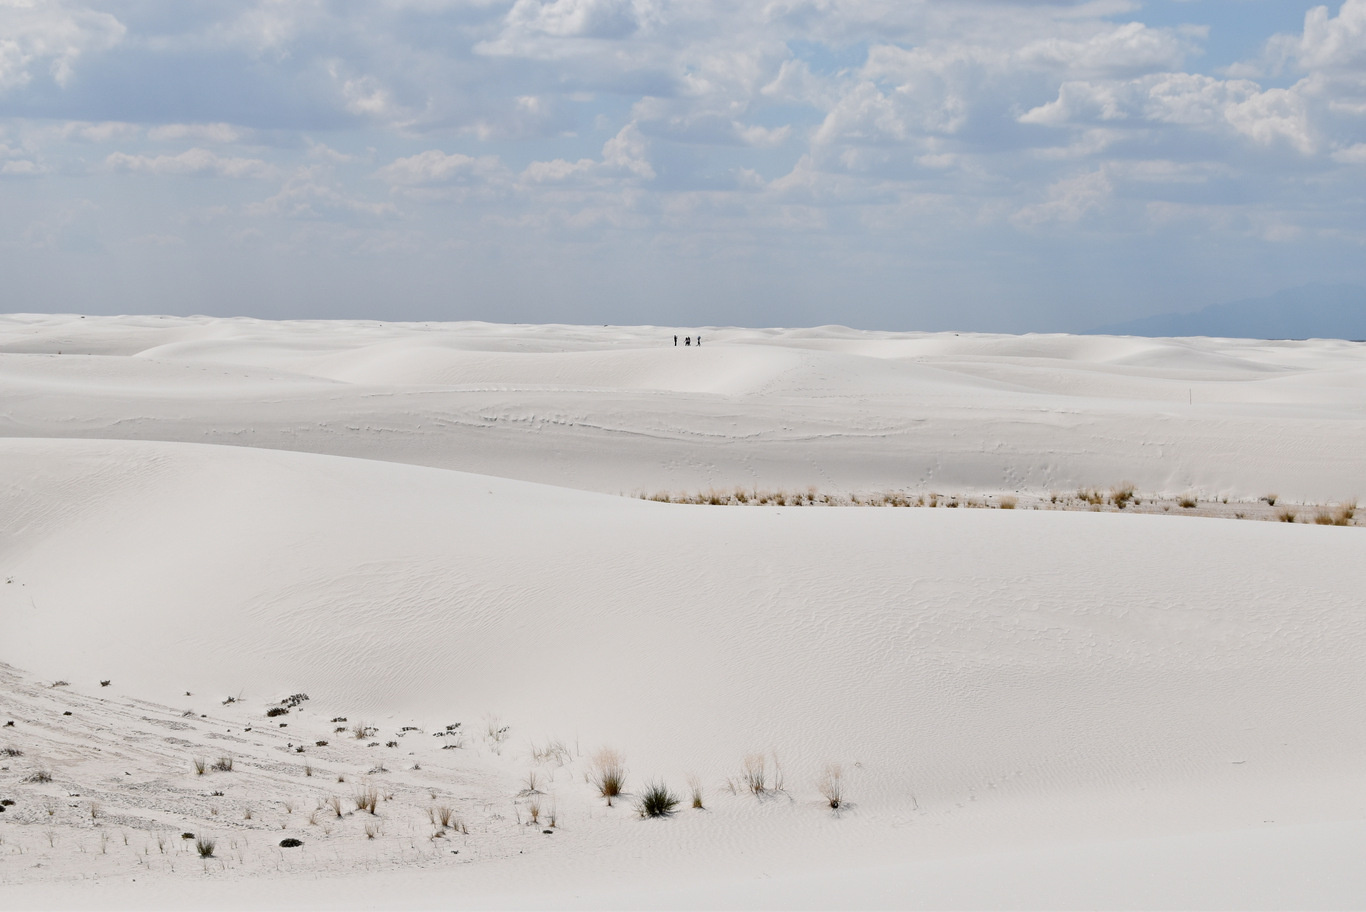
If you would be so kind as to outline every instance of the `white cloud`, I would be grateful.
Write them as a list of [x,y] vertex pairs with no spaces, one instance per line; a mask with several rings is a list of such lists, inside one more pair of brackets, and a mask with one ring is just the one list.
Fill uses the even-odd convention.
[[1334,161],[1344,164],[1366,164],[1366,143],[1357,143],[1350,146],[1335,150],[1331,155]]
[[411,156],[397,159],[377,171],[375,176],[393,185],[410,186],[437,184],[478,177],[486,179],[502,175],[505,170],[497,156],[473,157],[457,153],[449,154],[433,149]]
[[263,201],[247,205],[244,210],[249,217],[278,217],[307,220],[344,220],[356,214],[377,219],[397,214],[396,206],[388,202],[374,203],[355,198],[325,179],[323,172],[314,168],[303,168],[289,178],[279,192]]
[[1016,52],[1018,63],[1032,67],[1050,67],[1074,73],[1105,74],[1138,71],[1171,70],[1180,67],[1194,49],[1189,37],[1167,30],[1150,28],[1138,22],[1130,22],[1115,28],[1105,28],[1085,37],[1050,37],[1030,42]]
[[1014,223],[1023,226],[1036,226],[1049,222],[1076,223],[1089,214],[1102,210],[1108,203],[1115,187],[1103,169],[1059,180],[1049,187],[1047,201],[1022,208],[1013,218]]
[[1302,71],[1351,69],[1359,69],[1366,65],[1366,0],[1344,0],[1336,17],[1330,16],[1328,6],[1313,7],[1306,13],[1303,31],[1298,35],[1279,35],[1268,41],[1268,56],[1282,64],[1288,63]]
[[108,49],[119,43],[126,31],[124,25],[112,15],[87,9],[59,0],[4,0],[0,5],[0,92],[28,84],[39,67],[46,68],[58,86],[67,86],[74,77],[76,64],[82,56]]
[[227,145],[242,142],[248,135],[248,131],[228,123],[209,123],[205,124],[166,124],[150,128],[147,133],[148,138],[154,141],[172,141],[189,140],[197,142]]
[[138,125],[126,122],[112,121],[93,123],[79,121],[66,123],[60,126],[58,134],[62,140],[75,140],[83,142],[99,144],[136,137],[142,131]]
[[1283,143],[1308,156],[1320,147],[1302,88],[1264,90],[1249,80],[1222,80],[1211,77],[1184,73],[1167,73],[1123,81],[1063,83],[1055,100],[1025,112],[1018,119],[1023,123],[1064,126],[1126,121],[1206,128],[1228,128],[1260,145],[1270,147]]
[[644,19],[649,17],[652,5],[641,0],[544,0],[517,0],[508,14],[506,21],[509,28],[518,31],[534,32],[557,37],[583,37],[617,39],[627,37],[639,29]]
[[196,147],[174,155],[134,155],[118,152],[110,154],[105,160],[105,166],[111,170],[156,175],[208,175],[233,179],[270,177],[274,172],[271,166],[259,159],[228,157],[221,157],[209,150],[200,147]]

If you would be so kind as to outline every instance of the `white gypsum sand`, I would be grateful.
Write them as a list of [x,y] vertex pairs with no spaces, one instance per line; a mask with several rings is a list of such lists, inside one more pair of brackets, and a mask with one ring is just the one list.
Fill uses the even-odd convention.
[[[1302,343],[707,329],[702,349],[672,349],[670,332],[654,329],[10,316],[0,324],[0,800],[0,906],[801,906],[1358,906],[1365,877],[1342,849],[1361,838],[1366,539],[1358,529],[1303,524],[1318,504],[1354,502],[1366,429],[1366,345]],[[649,502],[625,494],[735,487],[1019,498],[1017,509],[722,508]],[[1049,492],[1124,481],[1148,497],[1302,504],[1299,524],[1053,509]],[[625,791],[608,808],[593,758],[605,747],[621,755]],[[681,800],[669,819],[641,819],[635,803],[656,780]],[[821,781],[828,764],[840,764],[842,807],[831,810]]]

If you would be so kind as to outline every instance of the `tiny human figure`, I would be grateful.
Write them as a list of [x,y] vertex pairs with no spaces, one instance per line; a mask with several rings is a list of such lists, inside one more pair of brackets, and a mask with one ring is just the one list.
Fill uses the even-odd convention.
[[685,343],[684,341],[685,346],[689,346],[693,343],[691,343],[691,338],[692,337],[689,336],[685,337]]
[[701,344],[701,338],[700,333],[696,338],[696,343],[699,347]]
[[675,348],[678,344],[678,335],[674,334],[673,339]]

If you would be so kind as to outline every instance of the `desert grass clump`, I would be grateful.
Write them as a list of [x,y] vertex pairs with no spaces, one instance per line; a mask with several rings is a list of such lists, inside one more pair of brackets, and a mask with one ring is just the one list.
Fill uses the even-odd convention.
[[337,795],[333,795],[323,800],[322,806],[331,810],[336,818],[340,818],[343,816],[342,805],[342,798]]
[[1184,509],[1190,509],[1198,506],[1198,499],[1194,493],[1188,493],[1180,497],[1177,502],[1180,507]]
[[1340,505],[1335,508],[1328,506],[1321,507],[1317,512],[1314,520],[1316,524],[1324,525],[1345,526],[1350,525],[1355,514],[1356,505],[1354,501],[1349,503]]
[[381,829],[378,821],[372,821],[366,823],[364,826],[364,832],[367,838],[371,840],[375,839],[380,833]]
[[703,791],[700,779],[696,774],[690,774],[687,779],[691,796],[691,807],[699,810],[704,808],[703,799]]
[[454,809],[447,804],[437,805],[434,809],[435,822],[439,822],[440,826],[444,829],[451,827],[454,816]]
[[1277,513],[1277,518],[1280,522],[1291,523],[1296,522],[1296,511],[1289,508],[1284,508]]
[[742,779],[746,788],[758,797],[767,791],[768,785],[766,760],[763,754],[752,754],[744,757]]
[[46,784],[53,782],[53,776],[50,770],[45,767],[38,767],[22,779],[23,782],[31,784]]
[[598,788],[601,796],[607,799],[607,804],[611,806],[613,798],[620,796],[625,784],[626,772],[623,756],[613,748],[603,748],[594,755],[592,762],[591,780]]
[[531,744],[531,756],[534,761],[541,764],[554,762],[559,766],[565,766],[572,758],[572,753],[562,740],[550,739],[543,745]]
[[1092,488],[1080,488],[1077,492],[1078,499],[1094,506],[1098,506],[1104,503],[1105,497],[1098,489]]
[[11,758],[23,756],[23,752],[21,749],[11,746],[0,748],[0,756],[8,757]]
[[191,760],[196,774],[200,776],[204,775],[208,768],[208,759],[200,757],[196,757]]
[[1266,502],[1269,506],[1274,507],[1278,499],[1278,494],[1274,493],[1270,493],[1262,496],[1260,499]]
[[379,797],[378,789],[371,785],[365,785],[353,794],[353,801],[357,811],[368,811],[371,815],[375,815]]
[[1018,504],[1018,500],[1015,496],[1006,495],[999,498],[999,508],[1003,510],[1014,510]]
[[213,838],[199,837],[195,841],[195,848],[200,857],[205,859],[214,857],[216,842]]
[[842,766],[837,763],[831,763],[826,765],[817,784],[818,790],[831,809],[838,810],[843,803]]
[[638,812],[642,818],[652,818],[667,817],[674,812],[679,803],[679,799],[671,793],[665,784],[657,782],[649,784],[638,802]]
[[234,759],[232,755],[225,755],[220,757],[213,763],[213,769],[217,771],[230,772],[234,769]]
[[1110,500],[1117,509],[1124,509],[1130,502],[1134,500],[1135,492],[1135,486],[1131,483],[1126,481],[1115,486],[1111,489],[1110,496]]

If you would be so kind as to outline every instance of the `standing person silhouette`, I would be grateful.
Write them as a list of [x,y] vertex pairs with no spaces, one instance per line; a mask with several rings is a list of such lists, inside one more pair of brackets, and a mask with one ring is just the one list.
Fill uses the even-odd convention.
[[674,333],[673,340],[674,346],[677,347],[678,343],[678,335]]
[[699,347],[701,344],[701,335],[699,334],[696,338],[696,343]]

